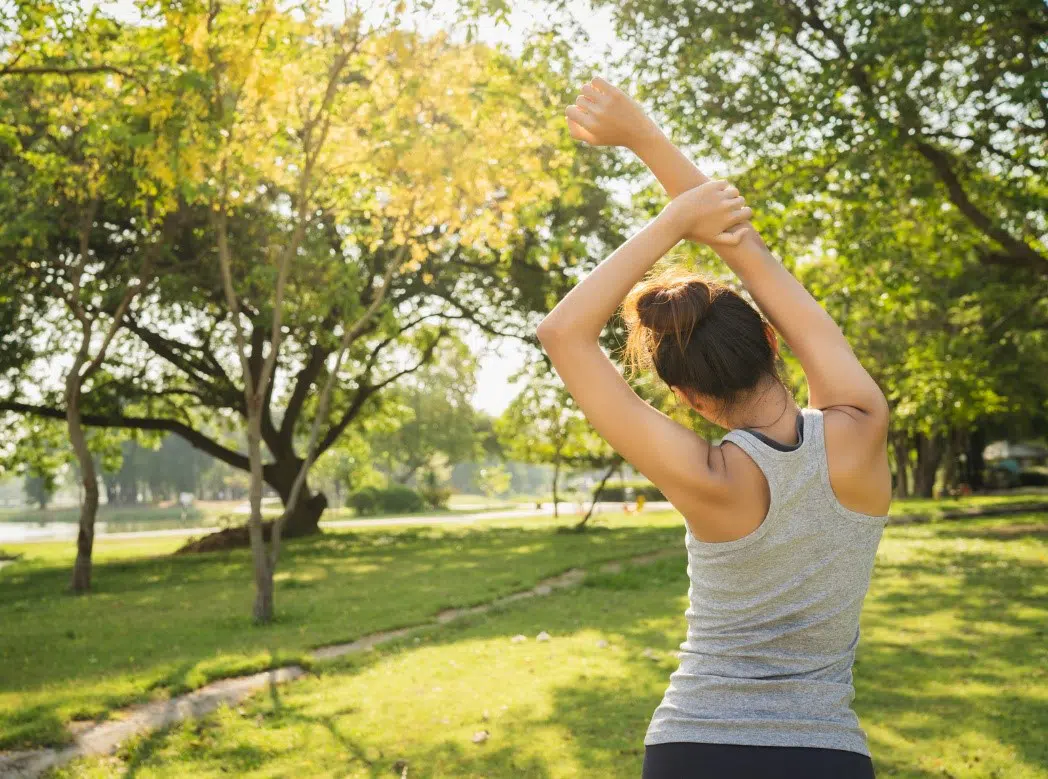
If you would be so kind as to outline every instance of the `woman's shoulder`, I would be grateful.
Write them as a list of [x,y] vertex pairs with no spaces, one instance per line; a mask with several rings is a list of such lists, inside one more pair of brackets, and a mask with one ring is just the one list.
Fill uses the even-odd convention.
[[849,510],[875,516],[887,514],[892,496],[891,474],[888,457],[887,432],[885,421],[852,407],[835,406],[819,410],[823,422],[827,469],[831,488],[839,503]]
[[711,542],[730,542],[743,537],[754,531],[768,514],[771,503],[771,491],[764,473],[751,454],[742,448],[735,439],[729,438],[712,446],[714,458],[719,461],[723,487],[716,501],[709,501],[693,506],[679,506],[691,533],[698,541]]

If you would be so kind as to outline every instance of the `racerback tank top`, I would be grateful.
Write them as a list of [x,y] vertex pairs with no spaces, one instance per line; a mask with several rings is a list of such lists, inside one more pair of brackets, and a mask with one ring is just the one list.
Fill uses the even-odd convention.
[[680,741],[777,746],[806,746],[846,750],[870,755],[865,733],[850,705],[854,698],[852,668],[859,639],[859,617],[870,582],[875,556],[887,518],[862,514],[840,505],[831,488],[826,456],[823,412],[805,407],[798,420],[799,443],[791,448],[744,429],[731,430],[723,440],[740,446],[761,469],[769,484],[770,506],[763,523],[748,535],[729,542],[701,542],[686,529],[688,587],[687,640],[680,645],[679,666],[651,720],[644,739],[645,745]]

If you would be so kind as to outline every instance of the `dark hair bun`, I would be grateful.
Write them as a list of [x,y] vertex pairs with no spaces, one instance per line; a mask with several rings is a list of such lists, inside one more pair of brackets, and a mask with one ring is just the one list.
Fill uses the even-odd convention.
[[678,266],[643,281],[630,292],[623,303],[623,319],[629,331],[625,353],[627,365],[633,369],[652,367],[669,386],[689,389],[729,402],[756,386],[764,375],[775,375],[775,353],[766,331],[767,324],[759,312],[733,289],[716,281],[711,281]]
[[685,343],[695,328],[710,312],[714,296],[710,285],[703,279],[693,276],[674,276],[668,279],[659,278],[644,284],[635,301],[638,323],[659,335],[670,335]]

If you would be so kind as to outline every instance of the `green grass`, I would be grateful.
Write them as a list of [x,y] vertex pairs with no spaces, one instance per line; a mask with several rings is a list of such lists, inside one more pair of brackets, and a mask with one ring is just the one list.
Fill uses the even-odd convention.
[[319,645],[352,640],[375,631],[424,623],[445,607],[471,605],[531,586],[539,580],[577,565],[633,555],[681,542],[680,518],[667,513],[630,521],[611,518],[616,527],[597,527],[587,535],[553,533],[559,524],[541,518],[485,524],[482,529],[459,526],[397,529],[363,528],[289,543],[277,579],[278,623],[266,628],[254,627],[249,619],[252,593],[248,550],[186,557],[160,556],[181,545],[182,539],[99,540],[93,592],[88,598],[66,594],[74,549],[71,543],[8,544],[4,551],[23,555],[0,571],[0,739],[0,749],[59,743],[69,738],[66,726],[71,720],[100,717],[132,701],[168,696],[225,677],[295,661],[304,662],[306,651]]
[[466,502],[461,504],[451,501],[451,507],[443,509],[436,509],[428,508],[415,512],[396,512],[364,515],[360,515],[351,508],[336,508],[326,510],[321,521],[321,526],[325,522],[340,520],[406,518],[418,516],[462,516],[493,511],[512,510],[520,508],[534,509],[533,505],[520,505],[514,502],[507,502],[493,501],[485,503],[478,502],[474,503]]
[[951,511],[961,509],[982,509],[1038,502],[1048,503],[1048,490],[1025,489],[996,495],[980,495],[955,498],[946,498],[932,499],[920,498],[894,499],[890,511],[891,516],[912,515],[938,515],[945,511]]
[[[0,697],[0,733],[21,725],[23,734],[46,734],[78,705],[112,704],[120,695],[165,694],[243,664],[245,669],[270,662],[269,651],[287,652],[397,625],[419,623],[440,607],[485,601],[568,567],[670,546],[681,554],[654,564],[588,577],[583,586],[415,634],[359,656],[314,666],[311,678],[289,684],[204,719],[134,740],[112,758],[80,760],[55,777],[400,776],[396,761],[407,761],[409,777],[637,777],[643,756],[642,735],[676,664],[674,653],[683,637],[687,582],[679,516],[607,517],[613,527],[587,536],[551,535],[552,525],[501,523],[493,529],[366,530],[296,543],[277,601],[285,619],[268,629],[251,628],[246,618],[249,595],[245,557],[239,553],[183,559],[132,560],[120,543],[98,551],[112,561],[99,566],[100,592],[85,601],[48,592],[67,575],[50,545],[0,572],[0,588],[34,607],[31,619],[0,601],[0,622],[20,640],[0,639],[4,691],[18,674],[11,651],[37,668]],[[855,671],[856,709],[870,740],[879,778],[1048,779],[1048,641],[1048,530],[1044,513],[889,527],[882,542],[863,618]],[[61,647],[63,620],[88,631],[78,652]],[[143,545],[128,554],[155,554],[165,547]],[[165,684],[143,690],[144,680],[159,676]],[[128,666],[118,649],[144,658]],[[488,741],[473,744],[474,732],[487,729]],[[543,629],[553,636],[548,643],[533,640]]]

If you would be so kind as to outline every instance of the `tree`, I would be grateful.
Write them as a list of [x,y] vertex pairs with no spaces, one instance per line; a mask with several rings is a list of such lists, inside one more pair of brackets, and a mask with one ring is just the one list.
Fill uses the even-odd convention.
[[349,489],[358,489],[370,486],[380,486],[383,482],[383,477],[373,466],[370,446],[365,436],[354,430],[349,430],[340,437],[339,441],[316,460],[313,470],[320,488],[334,496],[336,506],[344,506]]
[[492,498],[496,498],[507,493],[510,487],[511,479],[510,475],[502,464],[496,464],[481,469],[478,474],[478,482],[485,496]]
[[[1048,277],[1048,254],[1044,243],[1047,194],[1043,182],[1047,165],[1044,135],[1048,106],[1038,78],[1048,63],[1048,51],[1039,42],[1048,31],[1048,19],[1039,0],[1006,0],[987,6],[920,0],[903,5],[885,0],[846,0],[831,4],[807,0],[780,0],[757,7],[718,0],[683,3],[667,0],[633,0],[615,5],[617,28],[630,44],[630,60],[638,67],[641,90],[702,154],[715,154],[745,168],[759,167],[773,184],[770,196],[787,204],[818,191],[830,170],[851,172],[837,181],[838,192],[861,196],[869,177],[894,179],[893,199],[933,198],[947,205],[938,217],[969,238],[983,265],[1003,265],[1025,277]],[[881,204],[867,198],[869,210]]]
[[[406,484],[431,465],[438,456],[451,465],[471,459],[479,454],[476,413],[470,403],[476,387],[476,360],[464,342],[447,337],[434,352],[433,359],[388,394],[387,405],[390,409],[391,423],[369,435],[370,450],[395,482]],[[395,412],[399,420],[391,421]]]
[[[308,219],[295,207],[304,170],[302,100],[315,109],[332,35],[313,17],[295,20],[226,3],[214,19],[198,9],[148,5],[152,24],[140,34],[156,36],[170,60],[150,88],[151,99],[178,106],[182,132],[190,139],[176,177],[181,197],[149,307],[126,317],[106,366],[106,387],[94,387],[81,417],[86,425],[172,432],[233,467],[249,470],[252,457],[210,431],[234,429],[258,409],[263,452],[262,477],[293,507],[285,528],[288,536],[315,532],[327,499],[299,479],[314,421],[320,419],[314,457],[332,448],[347,429],[364,424],[386,390],[427,363],[451,327],[468,320],[490,333],[528,334],[530,311],[545,310],[547,291],[563,283],[557,270],[587,262],[584,239],[603,230],[605,195],[592,183],[601,158],[577,151],[549,108],[568,92],[564,51],[547,56],[543,41],[533,42],[520,60],[478,44],[460,45],[440,36],[425,39],[398,29],[361,30],[360,50],[346,63],[324,150],[311,167]],[[2,401],[0,409],[55,418],[65,416],[60,394],[23,376]],[[243,89],[240,100],[215,111],[215,74],[222,74],[227,97]],[[283,307],[273,305],[282,255],[295,255],[284,282]],[[334,376],[326,413],[313,394]],[[116,237],[129,226],[117,216],[101,225]],[[228,274],[219,273],[221,254],[228,249]]]
[[529,381],[521,392],[510,404],[496,422],[496,429],[500,442],[509,457],[520,462],[553,465],[552,491],[555,517],[559,517],[559,491],[561,474],[565,468],[584,467],[607,467],[612,462],[618,463],[622,460],[595,431],[557,377],[543,361],[526,369],[530,374]]
[[49,474],[26,476],[24,485],[26,497],[41,510],[46,510],[57,488],[55,474]]
[[[126,78],[98,78],[107,70],[84,66],[54,66],[59,48],[67,47],[66,57],[82,62],[93,56],[121,56],[122,47],[142,42],[137,52],[141,66],[147,69],[157,51],[142,39],[120,38],[112,20],[76,9],[56,9],[54,28],[42,33],[39,15],[22,14],[20,47],[14,57],[20,65],[2,70],[3,152],[5,166],[2,210],[12,217],[2,242],[13,251],[11,273],[24,282],[23,293],[61,305],[58,325],[72,342],[71,362],[64,376],[61,394],[70,443],[76,457],[83,493],[71,587],[76,594],[90,591],[94,528],[99,502],[99,480],[83,419],[84,401],[131,306],[150,281],[154,262],[163,246],[162,227],[174,200],[166,184],[171,178],[169,160],[156,150],[178,145],[168,124],[155,131],[158,107],[143,84]],[[118,241],[99,247],[99,223],[111,217],[131,224]],[[78,35],[68,34],[75,24]]]
[[25,495],[41,509],[45,509],[58,488],[59,480],[69,462],[69,454],[63,440],[63,431],[59,423],[48,420],[32,419],[19,424],[8,426],[3,443],[0,447],[0,474],[14,475],[22,479]]

